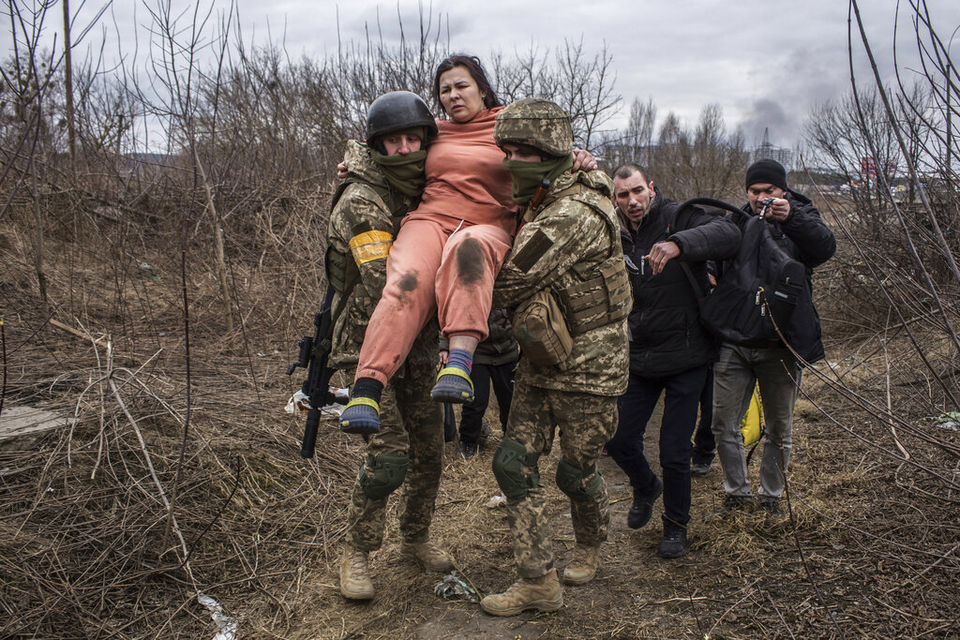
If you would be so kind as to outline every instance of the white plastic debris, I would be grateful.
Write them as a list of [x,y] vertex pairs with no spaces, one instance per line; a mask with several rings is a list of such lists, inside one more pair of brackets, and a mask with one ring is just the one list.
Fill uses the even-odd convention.
[[222,607],[214,598],[207,596],[201,592],[198,592],[198,601],[209,611],[213,620],[219,629],[213,640],[236,640],[238,623],[235,619],[225,614]]
[[450,573],[445,575],[441,582],[437,583],[434,589],[436,595],[446,599],[464,599],[475,603],[480,601],[480,596],[472,586],[458,575],[455,570]]
[[289,399],[285,409],[286,412],[292,414],[296,412],[303,413],[309,410],[310,406],[308,397],[300,389]]
[[[339,417],[345,407],[345,403],[349,401],[349,390],[344,388],[330,387],[330,391],[339,401],[325,406],[320,409],[322,415]],[[309,398],[302,390],[298,390],[289,400],[285,408],[286,412],[292,414],[297,412],[303,414],[310,410],[311,406],[309,402]]]
[[485,504],[484,507],[491,509],[495,508],[506,503],[507,500],[505,496],[501,494],[492,496]]
[[940,415],[936,420],[935,426],[939,428],[953,430],[955,431],[960,430],[960,412],[952,411],[954,412],[948,412]]

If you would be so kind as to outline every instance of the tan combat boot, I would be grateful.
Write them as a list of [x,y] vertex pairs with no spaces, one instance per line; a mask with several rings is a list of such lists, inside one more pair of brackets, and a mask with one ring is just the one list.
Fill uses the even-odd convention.
[[595,576],[599,565],[600,545],[590,547],[577,544],[574,550],[572,559],[568,563],[564,569],[563,574],[563,582],[568,585],[582,585],[592,580]]
[[452,570],[454,567],[453,559],[448,553],[429,541],[421,543],[410,543],[403,541],[401,543],[399,551],[401,558],[409,560],[415,560],[423,567],[425,571],[442,573]]
[[346,544],[343,549],[340,561],[340,588],[342,595],[346,598],[356,600],[369,600],[373,598],[375,593],[373,585],[368,575],[367,552],[354,549]]
[[529,609],[536,609],[542,612],[550,612],[559,610],[563,605],[563,595],[556,568],[540,578],[528,579],[520,579],[508,588],[505,592],[484,597],[480,604],[482,609],[489,614],[499,616],[513,616]]

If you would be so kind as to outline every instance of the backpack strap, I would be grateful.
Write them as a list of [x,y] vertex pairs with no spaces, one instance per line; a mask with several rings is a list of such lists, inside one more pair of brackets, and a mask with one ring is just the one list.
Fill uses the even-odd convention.
[[698,300],[705,298],[709,293],[703,292],[699,284],[696,280],[689,265],[685,262],[680,261],[680,265],[686,275],[689,282]]

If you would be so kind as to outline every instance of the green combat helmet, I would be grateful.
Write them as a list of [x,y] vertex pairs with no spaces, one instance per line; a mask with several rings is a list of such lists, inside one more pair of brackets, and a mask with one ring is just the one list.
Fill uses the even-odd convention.
[[501,147],[509,143],[531,146],[553,156],[562,157],[570,154],[573,144],[573,133],[569,116],[555,103],[541,98],[525,98],[512,103],[506,107],[497,115],[494,135],[496,144]]

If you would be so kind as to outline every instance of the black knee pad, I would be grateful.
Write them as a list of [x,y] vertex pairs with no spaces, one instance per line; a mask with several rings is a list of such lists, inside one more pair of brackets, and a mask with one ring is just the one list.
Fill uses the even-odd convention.
[[403,483],[409,462],[409,456],[405,454],[393,454],[383,453],[376,456],[370,454],[360,468],[358,480],[365,495],[371,499],[378,500],[385,498]]
[[523,446],[518,442],[504,438],[495,452],[492,467],[495,476],[500,488],[508,499],[520,499],[526,497],[529,490],[539,484],[539,473],[532,469],[528,472],[524,472],[524,466],[531,468],[535,467],[540,454],[528,454]]
[[[590,501],[600,490],[602,486],[602,476],[594,464],[589,469],[582,470],[574,466],[561,457],[557,467],[556,478],[557,486],[571,499],[578,502]],[[585,487],[584,478],[593,474],[593,479]]]

